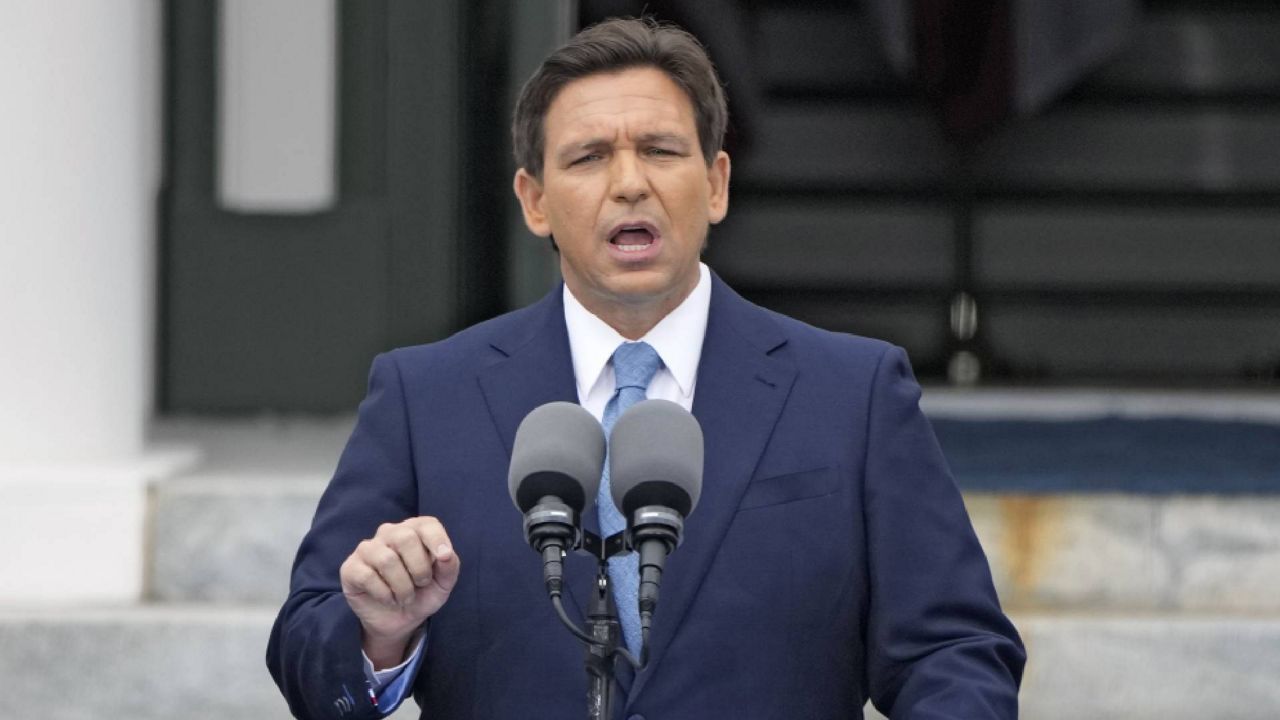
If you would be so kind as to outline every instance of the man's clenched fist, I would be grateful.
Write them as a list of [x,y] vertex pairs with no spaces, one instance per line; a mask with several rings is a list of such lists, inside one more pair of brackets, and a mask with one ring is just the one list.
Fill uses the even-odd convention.
[[391,667],[402,662],[410,638],[421,624],[442,607],[456,583],[460,567],[460,561],[442,524],[435,517],[415,517],[396,524],[382,524],[373,538],[361,542],[340,568],[340,579],[344,596],[363,626],[363,649],[377,669]]

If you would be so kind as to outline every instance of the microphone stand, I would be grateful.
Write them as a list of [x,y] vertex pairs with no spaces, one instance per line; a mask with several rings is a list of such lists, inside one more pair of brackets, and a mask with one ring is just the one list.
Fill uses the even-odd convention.
[[610,720],[613,716],[615,693],[615,660],[614,655],[619,643],[620,629],[615,602],[609,589],[606,565],[602,564],[597,577],[596,587],[591,594],[587,614],[587,631],[597,642],[585,644],[585,663],[589,681],[588,696],[588,719],[593,720]]
[[615,602],[609,584],[607,558],[625,551],[624,533],[618,533],[604,540],[584,530],[581,548],[598,559],[598,570],[595,584],[588,603],[586,626],[592,642],[585,643],[585,664],[589,682],[588,693],[588,720],[612,720],[616,696],[615,669],[616,655],[623,654],[630,660],[629,654],[621,645],[621,631]]

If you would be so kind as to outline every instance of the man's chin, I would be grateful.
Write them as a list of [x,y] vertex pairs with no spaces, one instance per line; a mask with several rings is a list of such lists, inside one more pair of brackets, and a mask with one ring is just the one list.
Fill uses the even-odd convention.
[[655,269],[638,269],[612,278],[609,288],[616,302],[625,305],[639,307],[672,303],[677,304],[687,296],[697,284],[697,275],[693,276],[691,282],[688,278],[681,281],[674,280],[668,272]]

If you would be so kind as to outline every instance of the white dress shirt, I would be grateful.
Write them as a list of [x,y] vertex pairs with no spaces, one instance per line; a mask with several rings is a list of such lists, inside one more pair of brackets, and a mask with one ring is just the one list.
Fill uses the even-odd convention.
[[[654,348],[663,362],[648,386],[646,398],[672,400],[691,412],[698,368],[708,320],[711,292],[709,269],[700,262],[698,283],[688,297],[640,339]],[[602,420],[605,407],[615,391],[616,382],[610,358],[619,345],[629,341],[601,319],[589,312],[565,286],[563,290],[564,312],[579,403],[598,420]],[[364,656],[365,672],[373,691],[378,695],[418,658],[425,648],[426,634],[420,629],[411,643],[415,649],[404,662],[397,666],[383,670],[375,670],[369,658]],[[401,698],[378,698],[382,707],[395,706]],[[408,689],[406,684],[401,686],[402,692]]]
[[[649,384],[645,397],[672,401],[691,411],[696,377],[708,320],[711,286],[708,267],[701,263],[698,283],[688,297],[640,339],[654,348],[663,363]],[[610,358],[619,345],[629,341],[602,320],[588,311],[570,292],[566,286],[563,290],[565,318],[580,405],[601,421],[604,409],[614,392],[616,382]]]

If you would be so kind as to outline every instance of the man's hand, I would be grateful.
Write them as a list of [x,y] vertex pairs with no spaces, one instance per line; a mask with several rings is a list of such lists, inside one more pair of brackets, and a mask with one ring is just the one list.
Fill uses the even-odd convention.
[[458,578],[460,561],[442,524],[435,517],[416,517],[394,524],[382,524],[373,538],[361,542],[340,568],[340,580],[344,595],[362,625],[364,650],[376,669],[391,667],[402,662],[409,640],[420,625],[444,605]]

